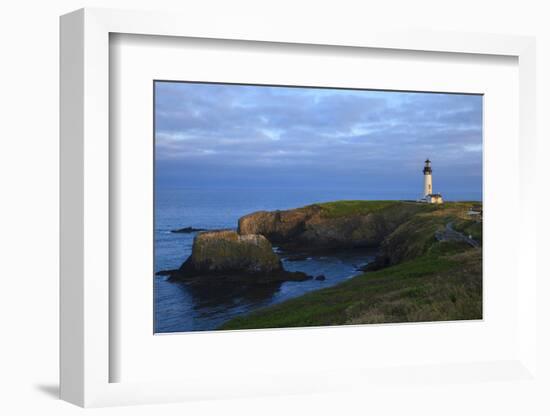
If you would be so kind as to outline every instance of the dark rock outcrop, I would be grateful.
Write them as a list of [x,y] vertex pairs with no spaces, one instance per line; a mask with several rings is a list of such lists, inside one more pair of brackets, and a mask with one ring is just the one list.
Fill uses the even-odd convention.
[[281,264],[279,259],[272,249],[271,243],[262,235],[240,235],[232,230],[219,230],[221,231],[203,232],[197,235],[194,241],[192,255],[190,259],[190,264],[196,271],[203,272],[236,271],[243,271],[252,273],[277,271],[281,269]]
[[274,212],[261,211],[247,215],[239,219],[238,230],[240,235],[259,234],[264,236],[270,241],[288,250],[317,250],[339,248],[368,247],[378,247],[389,234],[405,221],[425,209],[425,205],[413,203],[397,202],[386,208],[371,212],[353,212],[338,216],[327,215],[325,210],[319,205],[313,205],[302,208]]
[[189,227],[186,227],[182,228],[169,231],[172,233],[193,233],[197,232],[206,231],[205,229],[199,228]]
[[307,207],[283,211],[261,211],[241,217],[238,222],[238,231],[240,235],[255,234],[261,234],[267,237],[273,243],[287,243],[291,240],[297,238],[306,232],[306,224],[319,217],[321,209],[315,206]]
[[216,285],[235,283],[248,284],[264,284],[289,280],[306,280],[310,278],[306,273],[294,272],[288,272],[283,269],[280,259],[273,251],[271,243],[263,236],[255,234],[240,235],[232,230],[219,230],[217,231],[201,232],[195,237],[191,256],[182,265],[178,270],[169,272],[170,278],[176,280],[184,281],[190,284],[201,285],[205,284]]

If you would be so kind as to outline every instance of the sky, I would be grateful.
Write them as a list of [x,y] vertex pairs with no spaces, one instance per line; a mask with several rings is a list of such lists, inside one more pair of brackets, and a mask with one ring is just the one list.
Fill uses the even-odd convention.
[[476,95],[281,87],[170,82],[155,82],[155,179],[157,188],[240,188],[353,189],[391,199],[408,199],[421,197],[423,186],[422,168],[426,157],[432,161],[434,190],[451,200],[482,199],[482,96]]

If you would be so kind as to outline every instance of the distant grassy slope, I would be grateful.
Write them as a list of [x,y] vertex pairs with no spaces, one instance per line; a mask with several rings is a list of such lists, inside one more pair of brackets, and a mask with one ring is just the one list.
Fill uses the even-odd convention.
[[390,200],[386,201],[373,201],[351,200],[343,200],[345,201],[340,201],[321,203],[316,205],[322,208],[323,212],[322,215],[327,218],[337,218],[350,215],[364,215],[378,211],[389,207],[404,203]]
[[[223,325],[220,329],[236,329],[315,326],[371,323],[477,319],[482,318],[482,285],[481,250],[460,242],[438,242],[433,235],[450,221],[467,230],[478,230],[481,242],[481,224],[463,220],[463,213],[472,203],[447,203],[439,207],[428,205],[395,229],[382,243],[380,258],[383,263],[380,270],[361,274],[339,285],[313,292],[277,305],[259,310],[249,315],[236,318]],[[348,215],[350,211],[373,209],[398,209],[406,204],[389,201],[346,201],[326,204],[331,215]]]
[[421,204],[409,201],[389,200],[377,200],[373,201],[353,200],[342,200],[338,201],[314,204],[310,206],[319,206],[322,210],[322,216],[325,218],[339,218],[357,215],[365,215],[375,213],[389,213],[393,212],[398,213],[407,213],[430,212],[438,208],[434,205],[426,204]]

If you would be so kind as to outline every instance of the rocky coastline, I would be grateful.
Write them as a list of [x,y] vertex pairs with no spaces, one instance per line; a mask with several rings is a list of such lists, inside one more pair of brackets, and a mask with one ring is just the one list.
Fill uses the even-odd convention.
[[[483,319],[482,238],[482,221],[468,215],[475,202],[446,202],[440,205],[402,202],[390,204],[373,201],[355,202],[340,201],[315,208],[314,215],[304,215],[309,209],[291,213],[259,213],[240,219],[241,232],[258,232],[281,242],[277,243],[294,247],[309,244],[316,248],[339,245],[341,235],[328,230],[346,230],[349,223],[362,224],[347,235],[353,243],[343,241],[342,244],[377,245],[375,261],[358,266],[356,275],[333,286],[313,291],[277,304],[264,307],[247,314],[230,319],[218,328],[225,330],[257,328],[274,328],[402,322],[449,321]],[[314,242],[312,230],[324,230],[318,241]],[[285,221],[297,217],[301,220]]]
[[241,235],[232,230],[218,230],[213,231],[201,232],[194,238],[192,254],[177,270],[166,271],[162,273],[169,276],[171,280],[181,281],[194,286],[204,285],[213,286],[220,286],[238,284],[271,284],[286,281],[302,281],[312,278],[303,272],[290,272],[283,269],[281,261],[273,249],[272,244],[261,234],[251,234]]
[[451,204],[446,216],[437,213],[443,208],[434,205],[404,201],[338,201],[333,203],[315,204],[290,210],[260,211],[243,216],[238,221],[237,230],[199,231],[194,239],[191,256],[176,270],[161,271],[157,274],[168,275],[171,280],[183,282],[191,286],[200,287],[247,285],[267,285],[290,281],[301,281],[311,279],[323,280],[323,276],[309,276],[305,273],[285,271],[279,256],[273,251],[273,244],[288,254],[290,260],[303,258],[304,253],[327,252],[334,250],[362,248],[376,248],[378,253],[374,262],[361,267],[359,271],[372,271],[391,266],[424,254],[435,240],[436,233],[444,227],[449,215],[456,215]]

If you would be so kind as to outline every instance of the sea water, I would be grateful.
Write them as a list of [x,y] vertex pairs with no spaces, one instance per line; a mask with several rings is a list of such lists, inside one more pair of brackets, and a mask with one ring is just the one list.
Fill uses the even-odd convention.
[[[212,230],[225,228],[236,229],[239,217],[257,211],[296,208],[314,203],[347,199],[391,199],[384,195],[367,194],[361,190],[271,189],[157,189],[155,193],[155,271],[176,269],[191,255],[194,233],[173,233],[172,230],[188,227]],[[259,308],[279,303],[312,291],[335,285],[360,273],[357,269],[373,259],[375,253],[371,250],[344,250],[326,255],[307,256],[296,260],[281,254],[284,268],[290,271],[301,271],[313,276],[324,275],[324,280],[309,280],[301,282],[288,282],[243,293],[231,293],[207,297],[195,295],[184,283],[169,282],[166,276],[154,276],[155,333],[212,330],[234,317],[249,313]]]

